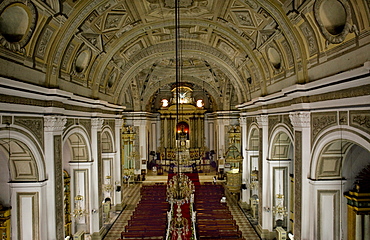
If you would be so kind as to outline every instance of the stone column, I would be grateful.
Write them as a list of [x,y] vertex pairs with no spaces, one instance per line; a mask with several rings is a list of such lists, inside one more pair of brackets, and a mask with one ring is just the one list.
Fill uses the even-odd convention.
[[356,215],[356,228],[355,239],[358,240],[363,240],[362,231],[362,215]]
[[268,156],[268,144],[269,146],[268,137],[268,115],[261,115],[257,117],[257,122],[260,129],[259,164],[259,174],[258,179],[260,179],[259,184],[259,197],[260,201],[259,206],[259,224],[261,228],[261,236],[262,238],[266,237],[269,238],[269,234],[273,229],[272,221],[271,202],[271,198],[272,186],[270,186],[270,176],[269,165],[267,160]]
[[101,220],[102,209],[101,204],[103,196],[102,195],[102,178],[101,173],[102,169],[101,148],[101,132],[104,120],[99,118],[91,119],[91,161],[92,159],[91,173],[89,178],[90,180],[90,188],[91,190],[89,199],[90,205],[89,209],[94,210],[100,210],[93,213],[91,213],[90,224],[90,232],[92,235],[92,239],[101,239],[100,230],[102,226],[102,218]]
[[364,215],[364,236],[370,236],[370,215]]
[[311,157],[310,112],[294,112],[289,115],[291,121],[294,129],[294,145],[295,149],[294,156],[294,189],[295,193],[294,200],[295,198],[294,215],[294,236],[296,240],[305,239],[313,239],[312,233],[314,232],[313,225],[314,220],[312,214],[310,214],[313,209],[310,193],[309,177]]
[[47,197],[46,205],[47,219],[48,239],[52,240],[55,239],[63,239],[64,237],[64,187],[62,159],[62,134],[64,126],[67,121],[65,117],[57,116],[46,116],[44,119],[44,126],[45,148],[44,152],[45,156],[45,162],[47,177],[48,178],[46,187]]
[[216,128],[217,128],[216,132],[217,132],[216,144],[217,149],[215,149],[217,158],[213,160],[217,161],[218,171],[220,171],[220,168],[224,168],[224,162],[225,164],[224,157],[226,151],[225,140],[225,127],[226,121],[223,119],[217,119],[217,124]]
[[114,145],[115,153],[113,161],[113,165],[112,182],[110,183],[114,184],[114,198],[115,210],[117,211],[122,210],[122,201],[121,190],[116,192],[117,186],[123,187],[121,185],[122,176],[121,169],[122,169],[121,164],[121,134],[123,123],[123,119],[115,119],[115,130],[114,128],[115,134]]
[[[243,158],[242,167],[242,184],[248,185],[250,177],[250,171],[248,162],[249,158],[247,146],[248,146],[247,125],[246,117],[242,117],[239,119],[241,130],[242,154]],[[241,201],[244,202],[248,202],[250,197],[250,190],[248,189],[242,189],[241,196]]]
[[139,132],[137,133],[139,138],[139,150],[138,148],[139,154],[139,161],[138,166],[136,166],[137,162],[135,164],[135,169],[139,169],[137,173],[136,171],[135,174],[141,174],[141,169],[146,169],[146,164],[144,165],[142,164],[142,160],[143,160],[147,161],[148,151],[148,146],[147,141],[148,143],[147,130],[147,120],[145,119],[141,119],[139,120],[135,120],[134,124],[139,127]]

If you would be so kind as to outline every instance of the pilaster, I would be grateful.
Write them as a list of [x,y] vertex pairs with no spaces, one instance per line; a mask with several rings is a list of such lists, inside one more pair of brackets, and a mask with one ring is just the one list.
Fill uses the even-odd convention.
[[310,196],[309,173],[311,157],[310,122],[310,112],[293,112],[289,116],[294,129],[294,184],[295,199],[294,212],[294,236],[296,240],[305,239],[312,239],[311,233],[313,232],[313,220],[310,212],[313,208],[311,198]]
[[91,234],[95,234],[100,231],[100,229],[102,226],[102,221],[101,217],[102,213],[102,209],[101,205],[102,199],[102,178],[101,174],[102,170],[101,147],[100,143],[101,141],[101,131],[103,126],[104,120],[100,118],[92,118],[91,121],[91,148],[92,162],[90,184],[91,189],[90,196],[90,209],[100,210],[93,213],[91,213],[90,230]]
[[47,218],[46,222],[48,231],[47,230],[48,239],[60,239],[64,238],[64,218],[63,220],[64,212],[63,200],[64,188],[62,159],[62,133],[67,120],[65,117],[57,116],[46,116],[44,119],[44,129],[45,147],[44,151],[45,157],[45,162],[47,177],[46,193],[48,197],[46,202],[47,214]]
[[[121,166],[121,134],[122,128],[124,121],[123,119],[115,119],[115,130],[114,128],[115,134],[115,138],[114,142],[115,146],[115,158],[113,162],[113,182],[115,187],[114,192],[115,196],[114,198],[115,210],[121,210],[122,208],[122,202],[121,189],[120,191],[121,185],[122,174],[121,171],[122,167]],[[117,186],[119,188],[119,192],[117,188]]]
[[[248,179],[250,179],[250,171],[248,161],[248,157],[247,148],[248,144],[247,133],[247,124],[246,117],[242,117],[239,119],[241,130],[242,152],[243,159],[242,168],[242,183],[245,187],[248,183]],[[242,202],[246,202],[249,200],[250,196],[250,191],[247,189],[242,189],[241,196],[241,200]]]
[[256,117],[258,126],[260,130],[259,163],[259,170],[260,168],[258,179],[262,179],[259,182],[259,197],[260,201],[259,208],[259,223],[263,231],[267,231],[271,232],[273,229],[272,221],[271,202],[271,195],[272,189],[270,185],[270,176],[269,165],[267,160],[268,156],[268,148],[269,144],[268,139],[268,115],[260,115]]
[[[147,132],[147,120],[145,119],[141,119],[139,120],[135,120],[134,122],[134,126],[137,126],[139,130],[138,134],[139,136],[139,150],[138,148],[139,154],[139,161],[138,163],[136,161],[135,165],[135,170],[139,168],[140,170],[142,169],[146,169],[146,164],[144,165],[142,164],[143,160],[145,160],[145,164],[147,162],[148,146],[147,141],[148,143]],[[134,173],[136,174],[141,174],[141,171],[137,172]],[[136,164],[140,164],[138,165],[140,166],[136,166]],[[142,116],[140,117],[145,117],[143,116]]]

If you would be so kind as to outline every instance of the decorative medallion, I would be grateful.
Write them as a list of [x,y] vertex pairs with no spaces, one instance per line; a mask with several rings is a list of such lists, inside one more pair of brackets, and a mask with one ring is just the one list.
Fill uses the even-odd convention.
[[319,0],[315,2],[314,9],[314,13],[316,21],[323,35],[329,43],[337,44],[343,42],[346,36],[349,32],[351,28],[351,8],[346,0]]
[[24,0],[22,1],[4,0],[0,5],[0,45],[12,51],[17,52],[26,53],[24,48],[31,38],[36,26],[37,16],[35,7],[32,3],[32,1],[28,1]]

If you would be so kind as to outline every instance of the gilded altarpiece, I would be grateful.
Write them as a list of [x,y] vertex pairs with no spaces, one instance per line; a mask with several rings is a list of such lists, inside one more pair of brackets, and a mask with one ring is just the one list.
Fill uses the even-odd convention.
[[197,107],[191,104],[181,104],[178,112],[175,104],[169,107],[163,108],[159,111],[161,115],[161,140],[159,149],[161,160],[168,161],[166,160],[172,161],[177,159],[177,154],[179,149],[184,160],[183,165],[190,165],[193,161],[198,160],[203,157],[205,151],[204,146],[204,114],[206,110]]
[[136,133],[137,131],[136,127],[130,126],[127,126],[123,128],[121,136],[122,145],[121,143],[122,149],[121,153],[122,155],[122,173],[124,177],[124,182],[126,182],[130,180],[133,180],[134,176],[135,165],[137,164],[137,160],[139,156],[136,145],[138,141],[138,137]]

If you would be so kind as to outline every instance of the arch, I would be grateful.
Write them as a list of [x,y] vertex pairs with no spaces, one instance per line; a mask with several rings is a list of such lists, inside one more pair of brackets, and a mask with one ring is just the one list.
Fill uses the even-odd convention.
[[269,149],[269,153],[268,155],[270,160],[291,160],[293,157],[293,136],[291,132],[284,126],[286,125],[278,124],[273,131],[270,138]]
[[101,134],[102,154],[103,153],[110,153],[115,152],[115,146],[114,139],[112,131],[110,127],[104,127]]
[[257,125],[258,124],[252,124],[248,133],[248,150],[257,151],[258,151],[259,147],[259,129]]
[[[184,42],[182,57],[198,57],[201,59],[205,58],[214,65],[221,69],[228,78],[234,87],[236,91],[237,96],[240,103],[250,98],[248,86],[243,80],[241,74],[233,62],[229,59],[220,51],[209,46],[204,46],[199,43]],[[132,60],[132,64],[128,65],[122,70],[126,73],[122,78],[127,79],[133,79],[134,76],[144,68],[152,66],[154,61],[160,57],[162,59],[169,59],[174,57],[172,52],[167,50],[172,48],[161,48],[160,46],[165,44],[161,44],[159,45],[155,45],[146,49],[144,53],[136,57]],[[121,81],[116,85],[115,94],[115,100],[118,104],[123,103],[123,98],[125,94],[121,94],[131,83],[131,81]],[[200,54],[200,50],[202,50],[203,54]],[[216,98],[219,96],[214,96],[212,97]],[[152,57],[156,54],[157,57]]]
[[[8,144],[6,143],[7,139],[10,139],[10,143],[11,152],[17,152],[18,156],[22,155],[24,160],[23,162],[13,163],[9,166],[11,171],[11,181],[42,181],[46,179],[44,159],[44,156],[40,149],[40,146],[36,145],[36,141],[32,140],[27,136],[17,131],[12,130],[11,128],[10,133],[8,130],[4,130],[0,131],[0,139],[4,139],[0,143],[4,151],[8,154],[9,146],[2,146]],[[21,173],[17,167],[20,168],[25,167],[25,172]]]
[[[69,163],[74,161],[87,162],[92,161],[91,156],[91,146],[88,135],[86,129],[82,126],[77,124],[72,126],[64,132],[63,139],[63,166],[66,171],[70,172]],[[82,153],[79,152],[82,151]]]
[[[340,162],[332,163],[330,164],[339,164],[337,171],[340,175],[331,176],[334,178],[342,178],[343,160],[345,155],[352,149],[355,144],[370,152],[370,135],[356,128],[351,127],[347,126],[341,127],[336,126],[328,129],[319,136],[318,137],[312,148],[312,155],[310,171],[310,177],[313,179],[319,179],[320,167],[324,164],[323,161],[326,159],[322,157],[326,149],[331,147],[334,151],[336,146],[337,150],[336,156],[338,156],[338,145],[339,143],[342,151],[340,152],[341,156]],[[335,161],[332,158],[331,161]],[[329,178],[329,176],[326,177]]]

